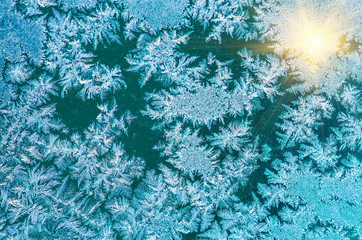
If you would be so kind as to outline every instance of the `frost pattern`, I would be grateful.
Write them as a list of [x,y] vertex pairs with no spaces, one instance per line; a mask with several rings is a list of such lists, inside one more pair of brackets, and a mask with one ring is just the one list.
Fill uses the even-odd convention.
[[[0,239],[7,239],[218,239],[362,239],[361,164],[362,155],[361,88],[361,1],[345,0],[336,14],[348,16],[341,34],[345,37],[339,51],[328,56],[329,65],[317,66],[318,71],[311,74],[295,52],[285,52],[282,46],[292,40],[285,29],[289,27],[284,18],[295,19],[302,5],[306,15],[318,12],[317,19],[324,19],[337,1],[313,0],[287,1],[215,0],[168,1],[94,0],[4,0],[0,5]],[[253,46],[259,46],[263,51],[253,52]],[[225,37],[232,45],[225,44]]]
[[138,22],[141,22],[139,28],[144,29],[148,29],[152,32],[158,31],[164,28],[175,28],[179,24],[184,23],[184,11],[188,5],[188,1],[184,0],[171,0],[167,1],[157,0],[124,0],[123,3],[127,9],[127,13],[123,15],[125,19],[130,19],[130,21],[126,27],[128,37],[134,38],[132,31],[137,31]]
[[40,19],[37,21],[33,21],[26,19],[14,10],[12,4],[11,0],[5,0],[0,3],[0,70],[4,69],[3,68],[5,59],[13,62],[16,61],[20,61],[24,57],[23,53],[26,53],[35,63],[39,64],[41,60],[43,55],[42,42],[44,38],[42,23]]

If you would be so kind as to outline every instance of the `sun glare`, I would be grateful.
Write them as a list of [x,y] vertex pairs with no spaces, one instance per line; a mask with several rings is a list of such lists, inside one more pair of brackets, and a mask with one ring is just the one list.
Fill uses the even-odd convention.
[[340,50],[341,40],[346,31],[346,17],[341,14],[341,10],[343,5],[343,0],[341,1],[330,2],[329,6],[324,6],[323,11],[319,8],[310,4],[308,5],[304,5],[297,1],[296,8],[287,14],[282,14],[284,20],[280,30],[281,37],[280,46],[288,55],[296,58],[309,66],[309,70],[311,71],[327,65],[332,56],[336,56]]
[[302,58],[310,63],[315,64],[322,64],[326,62],[330,56],[338,52],[338,48],[340,44],[339,39],[341,37],[338,31],[334,28],[333,24],[322,23],[314,22],[311,19],[306,22],[301,22],[294,26],[294,32],[290,34],[292,35],[292,39],[287,47],[289,51],[290,50],[295,51],[300,54]]

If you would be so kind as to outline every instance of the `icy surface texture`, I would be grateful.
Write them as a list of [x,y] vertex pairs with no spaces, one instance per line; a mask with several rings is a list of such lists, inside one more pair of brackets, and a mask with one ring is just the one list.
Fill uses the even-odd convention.
[[0,2],[0,239],[145,239],[149,240],[194,239],[236,240],[263,239],[362,239],[362,165],[362,120],[361,1],[303,0],[194,0],[188,1],[128,0],[4,0]]

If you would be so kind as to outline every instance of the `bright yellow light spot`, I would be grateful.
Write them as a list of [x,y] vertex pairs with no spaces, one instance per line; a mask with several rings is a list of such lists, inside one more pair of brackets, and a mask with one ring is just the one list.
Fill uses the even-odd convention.
[[272,17],[279,16],[279,22],[275,22],[279,31],[279,41],[275,48],[275,52],[285,55],[289,62],[293,62],[293,65],[312,73],[325,69],[332,62],[332,58],[337,56],[342,44],[340,39],[349,31],[349,23],[348,16],[343,11],[345,5],[344,0],[332,0],[324,2],[319,5],[317,1],[309,0],[290,0],[289,3],[288,11],[282,9]]
[[324,64],[328,59],[332,55],[337,53],[340,43],[339,44],[340,33],[334,27],[330,22],[324,23],[313,22],[312,20],[307,19],[295,24],[291,31],[290,35],[290,40],[288,43],[287,49],[290,50],[295,51],[300,54],[302,58],[312,64]]

